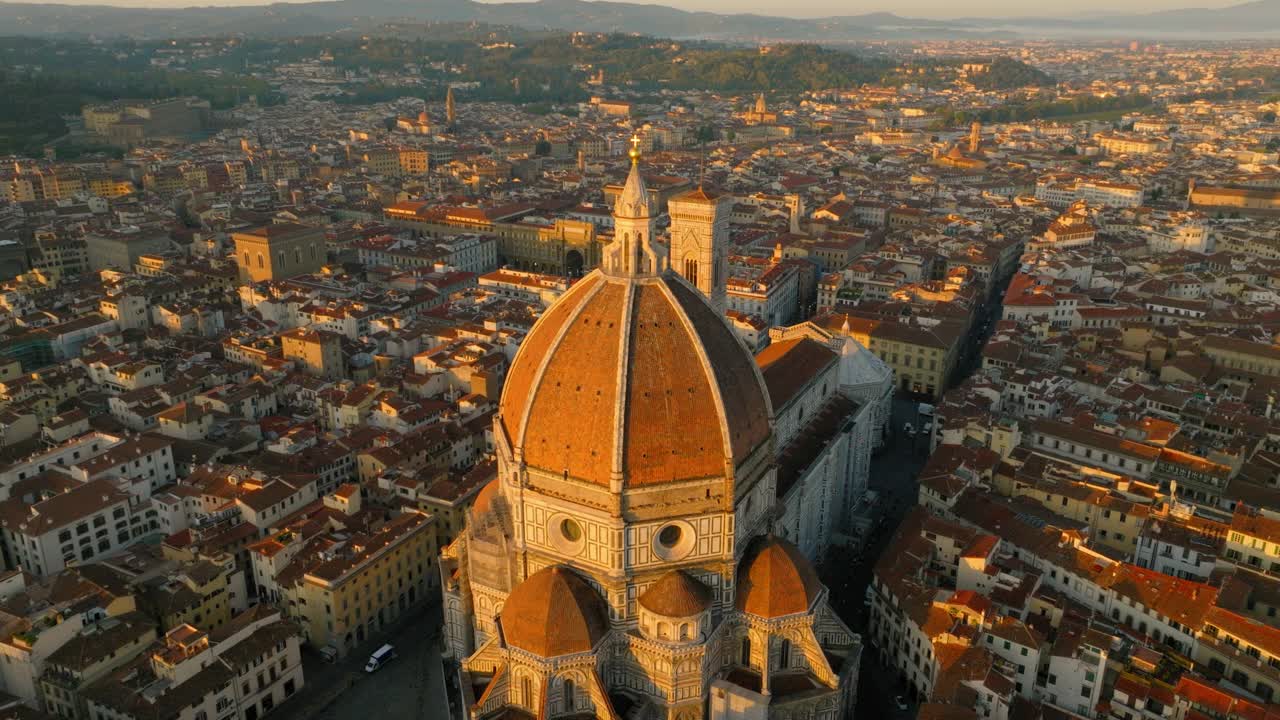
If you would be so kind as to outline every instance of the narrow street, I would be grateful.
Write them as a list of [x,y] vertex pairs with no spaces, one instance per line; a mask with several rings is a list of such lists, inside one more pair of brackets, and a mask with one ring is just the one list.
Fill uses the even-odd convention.
[[[881,522],[871,532],[866,546],[860,554],[843,548],[832,548],[820,572],[829,589],[832,605],[840,617],[866,640],[868,616],[863,601],[866,588],[870,585],[875,561],[884,550],[905,514],[916,502],[917,478],[927,458],[928,442],[920,433],[911,438],[902,432],[904,424],[910,422],[917,428],[922,427],[917,401],[899,395],[894,402],[892,432],[885,446],[872,460],[870,488],[878,493]],[[858,690],[857,717],[906,718],[914,716],[914,709],[902,713],[895,707],[894,698],[901,690],[892,674],[884,671],[870,648],[864,646]]]
[[[906,513],[917,503],[918,477],[929,456],[929,439],[921,432],[926,420],[918,414],[919,400],[900,393],[895,395],[890,435],[885,445],[873,459],[869,487],[879,494],[880,521],[872,532],[866,546],[860,553],[834,547],[820,571],[830,590],[833,607],[844,621],[867,641],[868,610],[864,603],[866,589],[871,583],[875,563],[884,551]],[[894,672],[883,665],[877,651],[867,644],[861,661],[856,712],[858,717],[905,719],[915,717],[916,707],[911,704],[905,711],[897,708],[896,697],[907,693]],[[963,381],[980,366],[982,349],[1001,313],[1002,289],[998,289],[993,300],[978,313],[971,336],[966,338],[952,385]],[[913,437],[904,432],[905,423],[910,423],[917,432]]]
[[[304,650],[303,661],[307,692],[298,694],[292,701],[281,706],[271,717],[281,720],[358,720],[371,717],[377,720],[448,720],[450,716],[442,672],[438,641],[441,624],[438,603],[434,603],[404,618],[388,632],[368,641],[338,662],[328,664],[314,652]],[[390,643],[396,648],[397,657],[374,673],[365,673],[364,668],[371,653],[384,643]]]

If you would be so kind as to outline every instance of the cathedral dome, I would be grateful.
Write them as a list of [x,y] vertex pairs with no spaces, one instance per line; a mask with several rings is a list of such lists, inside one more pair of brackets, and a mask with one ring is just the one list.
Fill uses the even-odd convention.
[[551,566],[531,575],[511,591],[500,614],[502,631],[506,644],[545,658],[549,658],[591,651],[609,630],[607,609],[599,593],[578,574],[563,566]]
[[691,617],[704,611],[709,607],[712,600],[712,592],[706,585],[681,570],[672,570],[665,574],[638,598],[639,604],[649,612],[668,617]]
[[499,428],[528,467],[607,487],[617,478],[627,488],[727,476],[771,437],[770,408],[753,358],[703,296],[671,273],[623,277],[596,271],[579,281],[539,319],[525,339],[508,373],[500,406]]
[[736,607],[741,611],[764,618],[773,618],[807,612],[823,587],[813,567],[796,546],[785,539],[772,535],[755,539],[749,547],[739,567],[737,579]]

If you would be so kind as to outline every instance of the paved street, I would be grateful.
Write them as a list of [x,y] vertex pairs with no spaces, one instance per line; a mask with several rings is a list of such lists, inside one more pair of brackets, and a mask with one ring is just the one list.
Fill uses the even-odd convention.
[[[871,582],[874,564],[885,548],[905,514],[917,501],[917,479],[929,453],[929,439],[920,432],[925,422],[918,414],[918,400],[901,394],[895,396],[890,438],[872,463],[870,487],[880,494],[880,511],[883,522],[873,533],[866,548],[859,554],[837,549],[830,553],[822,571],[824,580],[831,589],[832,602],[839,615],[857,632],[867,638],[867,609],[863,602],[865,591]],[[862,659],[856,712],[859,717],[892,718],[898,720],[914,717],[916,709],[913,704],[905,711],[897,709],[895,698],[907,690],[891,669],[884,667],[878,654],[868,644]],[[1001,310],[997,300],[983,309],[963,349],[955,380],[959,382],[974,372],[981,362],[981,350]],[[902,431],[907,422],[918,431],[914,438]]]
[[[283,720],[446,720],[449,716],[436,637],[440,627],[439,605],[433,605],[405,619],[389,632],[362,645],[338,663],[326,663],[316,653],[304,651],[305,690],[271,716]],[[373,674],[365,673],[364,668],[370,654],[386,641],[396,646],[398,657]]]
[[[927,457],[928,443],[924,436],[908,437],[901,430],[908,421],[918,428],[922,426],[915,400],[900,396],[895,399],[891,435],[885,447],[873,458],[869,486],[880,494],[880,515],[884,522],[872,531],[867,546],[861,553],[833,548],[821,570],[824,580],[830,589],[833,606],[854,631],[866,637],[867,615],[863,600],[866,587],[870,584],[875,560],[883,551],[905,513],[916,501],[916,479]],[[914,709],[903,713],[894,707],[894,696],[902,691],[893,675],[882,668],[868,647],[864,652],[858,694],[857,717],[905,718],[913,716]]]

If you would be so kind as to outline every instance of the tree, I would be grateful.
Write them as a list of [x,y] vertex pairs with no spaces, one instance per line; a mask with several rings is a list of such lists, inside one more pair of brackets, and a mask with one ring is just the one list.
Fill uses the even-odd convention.
[[544,157],[550,155],[552,148],[551,143],[544,139],[540,139],[535,145],[535,155],[537,156]]

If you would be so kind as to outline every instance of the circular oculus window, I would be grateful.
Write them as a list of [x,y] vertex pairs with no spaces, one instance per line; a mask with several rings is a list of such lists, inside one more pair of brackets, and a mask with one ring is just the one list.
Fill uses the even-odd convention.
[[585,547],[585,535],[582,525],[576,520],[564,514],[557,514],[548,520],[547,533],[549,544],[557,550],[567,555],[579,555]]
[[693,552],[696,541],[695,531],[689,523],[682,521],[672,521],[662,526],[653,534],[652,545],[653,551],[659,558],[669,561],[677,561],[683,559]]

